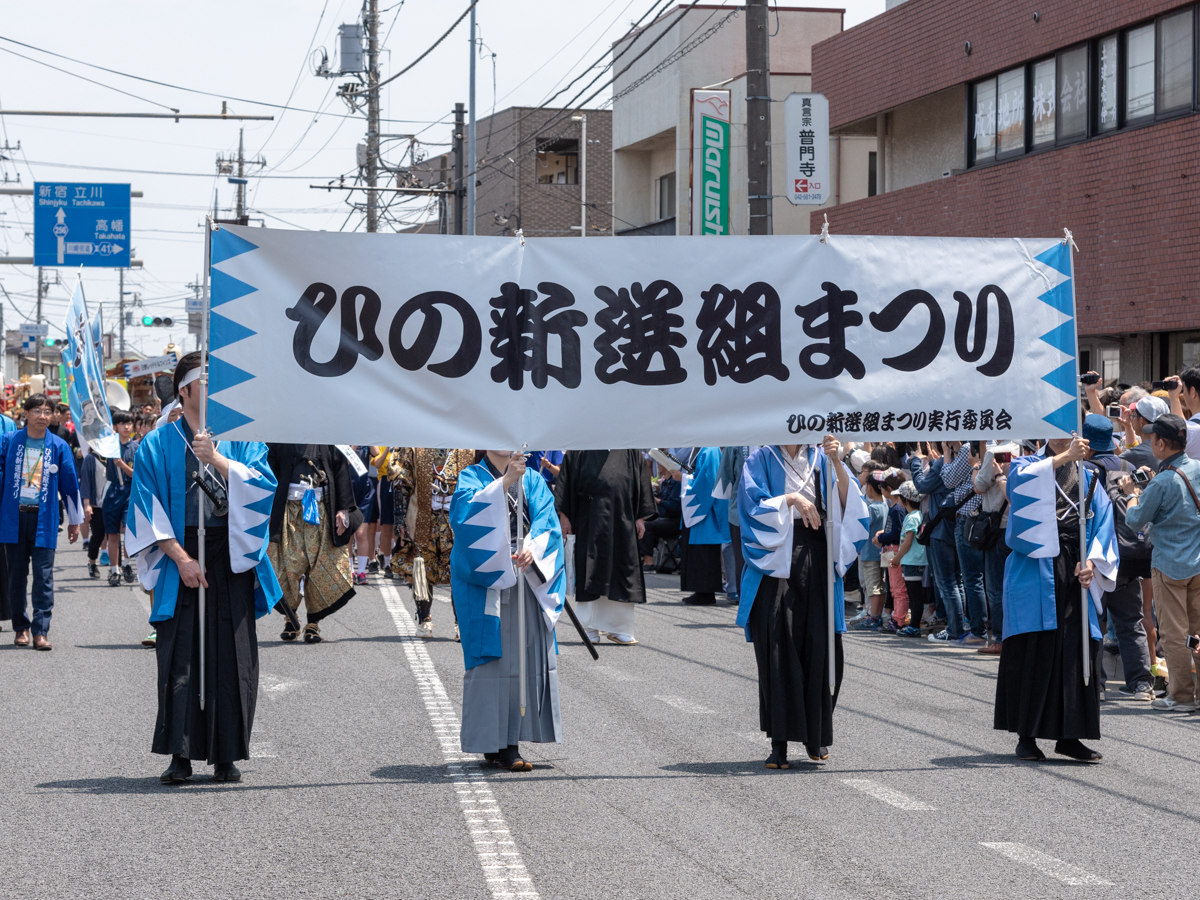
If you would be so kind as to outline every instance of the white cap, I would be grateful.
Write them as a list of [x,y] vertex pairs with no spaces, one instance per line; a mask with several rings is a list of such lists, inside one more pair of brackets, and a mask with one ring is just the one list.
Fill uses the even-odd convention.
[[1170,412],[1167,402],[1160,398],[1151,396],[1146,396],[1136,402],[1135,407],[1137,414],[1150,423],[1154,423],[1160,416]]
[[852,452],[849,457],[849,462],[852,469],[856,474],[861,472],[864,463],[870,459],[870,455],[865,451],[860,449]]

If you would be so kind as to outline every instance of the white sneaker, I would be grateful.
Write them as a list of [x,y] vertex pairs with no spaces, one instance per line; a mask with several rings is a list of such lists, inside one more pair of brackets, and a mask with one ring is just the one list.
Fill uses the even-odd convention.
[[432,638],[433,634],[433,624],[431,619],[423,621],[419,625],[419,635],[423,638]]
[[608,633],[607,635],[609,640],[616,643],[624,645],[635,645],[639,642],[631,635],[625,634],[618,634]]
[[954,640],[950,636],[948,630],[944,629],[942,631],[928,635],[927,639],[931,642],[938,643],[954,643]]
[[594,644],[600,642],[602,633],[597,630],[585,629],[585,633],[590,641]]
[[1152,708],[1160,710],[1193,711],[1197,708],[1195,703],[1183,702],[1178,702],[1168,697],[1164,697],[1153,700],[1151,704]]

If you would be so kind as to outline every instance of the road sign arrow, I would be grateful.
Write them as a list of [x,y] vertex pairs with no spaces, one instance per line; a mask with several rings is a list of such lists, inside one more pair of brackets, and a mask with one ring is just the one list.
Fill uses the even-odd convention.
[[58,207],[56,215],[57,217],[57,221],[60,225],[65,223],[66,215],[65,211],[63,207]]

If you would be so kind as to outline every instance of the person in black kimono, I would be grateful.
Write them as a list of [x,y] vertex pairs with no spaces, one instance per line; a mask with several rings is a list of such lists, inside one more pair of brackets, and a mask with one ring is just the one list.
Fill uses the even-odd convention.
[[555,497],[564,536],[574,535],[575,594],[580,622],[594,641],[604,632],[614,643],[634,645],[634,606],[647,601],[637,540],[644,536],[645,520],[655,515],[655,504],[649,474],[640,450],[567,451],[556,482]]

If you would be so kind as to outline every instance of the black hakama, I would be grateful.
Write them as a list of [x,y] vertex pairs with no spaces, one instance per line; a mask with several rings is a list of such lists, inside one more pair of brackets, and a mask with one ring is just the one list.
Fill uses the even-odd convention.
[[791,571],[787,580],[764,576],[750,612],[749,625],[758,669],[760,701],[760,726],[772,741],[796,741],[810,748],[827,747],[833,744],[832,716],[843,675],[842,635],[835,636],[836,685],[832,696],[828,686],[828,655],[827,542],[825,529],[812,529],[797,521],[794,526]]
[[1060,554],[1054,561],[1054,576],[1058,626],[1056,630],[1031,632],[1004,638],[999,665],[993,728],[1015,733],[1022,737],[1059,740],[1100,738],[1100,642],[1091,638],[1092,675],[1089,686],[1083,684],[1081,627],[1087,627],[1087,613],[1082,602],[1080,582],[1074,573],[1079,557],[1078,531],[1060,533]]
[[[199,614],[198,589],[180,585],[175,614],[170,620],[157,623],[158,709],[152,752],[177,755],[210,763],[228,763],[249,758],[249,745],[258,691],[259,669],[255,621],[254,570],[236,574],[230,568],[228,528],[208,526],[206,530],[206,703],[203,712],[199,705]],[[195,559],[198,545],[196,527],[187,527],[184,548]]]
[[681,590],[690,593],[715,593],[723,590],[721,555],[721,544],[693,544],[690,539],[690,528],[684,527],[682,531],[681,544]]

